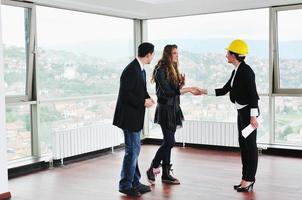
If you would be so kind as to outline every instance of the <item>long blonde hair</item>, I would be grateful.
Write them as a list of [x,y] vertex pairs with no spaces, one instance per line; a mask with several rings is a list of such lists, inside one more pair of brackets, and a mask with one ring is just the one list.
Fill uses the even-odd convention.
[[179,63],[174,63],[172,60],[172,53],[173,49],[177,49],[177,45],[173,44],[174,45],[166,45],[164,48],[163,53],[161,58],[158,62],[153,71],[151,81],[153,84],[155,81],[155,74],[156,70],[160,67],[165,69],[167,77],[171,82],[177,86],[178,86],[181,80],[180,78],[179,67]]

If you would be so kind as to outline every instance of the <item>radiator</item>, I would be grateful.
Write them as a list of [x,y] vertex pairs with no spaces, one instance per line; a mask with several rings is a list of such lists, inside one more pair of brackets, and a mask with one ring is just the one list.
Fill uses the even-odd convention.
[[178,129],[176,133],[175,138],[177,142],[185,143],[198,144],[213,145],[222,146],[239,147],[238,140],[238,136],[237,123],[216,122],[198,121],[184,121],[182,128]]
[[63,165],[63,158],[78,155],[103,149],[113,147],[119,145],[123,142],[122,137],[121,130],[114,126],[110,124],[99,124],[101,125],[96,125],[64,130],[60,131],[55,131],[53,139],[53,159],[61,159]]

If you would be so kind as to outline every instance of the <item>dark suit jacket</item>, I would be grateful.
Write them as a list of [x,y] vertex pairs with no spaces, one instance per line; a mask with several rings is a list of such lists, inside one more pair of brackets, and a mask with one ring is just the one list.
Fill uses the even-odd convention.
[[258,108],[258,102],[259,98],[256,87],[255,79],[255,75],[251,67],[244,62],[241,62],[238,69],[237,70],[233,83],[231,87],[231,82],[233,77],[235,73],[234,69],[230,78],[227,83],[222,87],[224,88],[215,89],[216,93],[216,96],[226,95],[229,91],[230,93],[230,99],[233,104],[236,100],[236,102],[242,105],[249,105],[250,108]]
[[156,66],[155,73],[156,90],[157,100],[158,103],[155,112],[154,123],[158,123],[171,131],[175,132],[177,127],[181,127],[184,119],[182,111],[180,107],[180,88],[171,82],[166,75],[166,66]]
[[180,93],[180,89],[177,85],[177,88],[166,76],[166,72],[164,67],[157,66],[155,72],[156,92],[158,104],[159,103],[170,105],[174,105],[175,103],[175,98],[179,98]]
[[123,71],[120,78],[120,85],[118,97],[115,111],[114,115],[113,124],[114,125],[122,129],[125,129],[131,131],[140,131],[143,127],[145,111],[145,107],[144,105],[145,99],[150,98],[150,97],[146,89],[146,82],[143,77],[141,72],[141,68],[137,59],[134,59]]

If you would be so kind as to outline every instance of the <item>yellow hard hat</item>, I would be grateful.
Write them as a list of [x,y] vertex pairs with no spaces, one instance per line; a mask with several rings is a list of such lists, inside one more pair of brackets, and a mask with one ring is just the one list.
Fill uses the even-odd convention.
[[226,50],[236,53],[240,55],[247,55],[248,53],[248,46],[246,42],[240,39],[235,39],[237,40],[233,40],[230,44]]

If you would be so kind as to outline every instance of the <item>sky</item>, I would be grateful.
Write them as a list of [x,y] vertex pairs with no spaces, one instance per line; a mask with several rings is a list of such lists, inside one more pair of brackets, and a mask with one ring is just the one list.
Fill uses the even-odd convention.
[[[268,9],[257,9],[259,10],[238,11],[234,12],[230,12],[183,17],[152,20],[148,20],[148,28],[149,32],[148,36],[151,40],[158,39],[163,39],[168,37],[179,38],[197,38],[201,39],[216,38],[240,38],[260,40],[268,40],[269,22]],[[153,30],[163,30],[161,31],[151,31]]]

